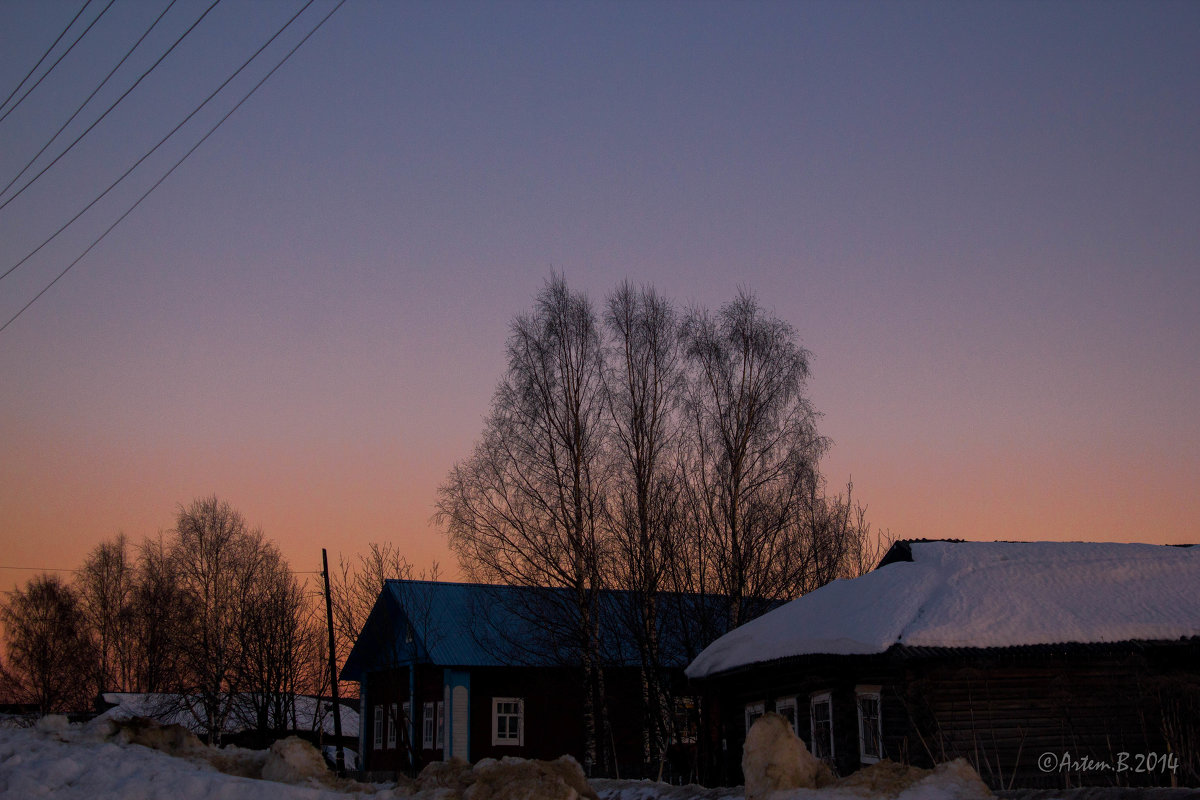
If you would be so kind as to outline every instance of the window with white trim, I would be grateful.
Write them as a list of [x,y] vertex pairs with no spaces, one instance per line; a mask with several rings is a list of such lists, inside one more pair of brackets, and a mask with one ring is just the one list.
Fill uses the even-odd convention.
[[375,751],[383,749],[384,721],[384,707],[381,705],[374,705],[374,720],[373,724],[374,730],[373,743]]
[[857,686],[856,691],[859,733],[860,757],[862,763],[870,764],[878,762],[882,757],[880,686]]
[[444,705],[443,701],[436,703],[436,720],[435,749],[441,749],[444,745],[444,736],[445,724]]
[[523,698],[494,697],[492,705],[492,745],[523,745]]
[[406,749],[409,745],[411,713],[411,701],[405,701],[401,703],[401,715],[399,723],[401,729],[400,738]]
[[675,696],[674,701],[674,742],[680,744],[695,744],[697,741],[699,725],[699,699],[694,696]]
[[398,705],[394,703],[389,705],[389,711],[387,715],[387,747],[395,749],[397,740],[397,717]]
[[426,702],[423,706],[423,730],[422,745],[424,749],[433,749],[435,737],[435,704],[432,702]]
[[832,760],[834,756],[834,748],[831,693],[825,692],[812,695],[810,699],[810,732],[812,744],[811,751],[815,757],[826,760]]
[[786,719],[794,732],[799,733],[797,726],[797,705],[795,697],[777,699],[775,703],[775,711]]
[[745,717],[745,729],[747,733],[755,720],[764,715],[765,711],[765,702],[761,701],[747,704],[744,711]]

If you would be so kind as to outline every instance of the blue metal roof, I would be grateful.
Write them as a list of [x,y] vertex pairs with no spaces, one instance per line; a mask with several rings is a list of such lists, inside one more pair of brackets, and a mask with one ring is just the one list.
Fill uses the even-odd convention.
[[[344,680],[360,680],[366,672],[418,663],[463,667],[496,666],[560,666],[578,663],[578,616],[572,593],[568,589],[402,580],[388,580],[341,672]],[[658,603],[660,655],[664,667],[683,667],[708,641],[687,641],[695,625],[681,625],[683,620],[693,621],[697,613],[713,612],[714,619],[719,618],[717,598],[664,593]],[[598,604],[601,659],[607,664],[638,664],[638,649],[632,626],[637,624],[636,597],[631,592],[601,591]],[[723,626],[713,634],[724,633]]]

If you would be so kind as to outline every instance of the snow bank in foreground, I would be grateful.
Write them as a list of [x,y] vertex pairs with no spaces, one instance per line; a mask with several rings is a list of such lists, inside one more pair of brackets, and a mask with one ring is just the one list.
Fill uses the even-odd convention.
[[[64,726],[61,720],[48,720],[38,728],[0,728],[0,799],[52,798],[67,800],[333,800],[413,797],[415,787],[376,786],[344,782],[335,787],[276,783],[225,774],[217,770],[207,757],[170,754],[122,740],[105,726]],[[964,762],[951,762],[932,772],[879,764],[819,790],[794,789],[773,793],[769,800],[963,800],[980,797],[978,778]],[[580,785],[558,795],[588,797],[593,788],[601,800],[741,800],[742,787],[710,789],[694,785],[678,787],[649,781],[593,780],[589,790]],[[1195,790],[1090,789],[1058,793],[1005,793],[1005,797],[1023,800],[1045,800],[1062,797],[1071,800],[1182,800]],[[536,762],[484,762],[482,772],[488,773],[486,798],[533,798],[502,778],[539,773]],[[441,769],[446,786],[441,792],[432,780],[426,788],[430,797],[448,796],[459,778],[475,770],[462,765]],[[209,757],[215,751],[234,762],[242,758],[245,765],[258,758],[260,771],[267,752],[203,748]],[[300,769],[287,774],[299,778],[309,757],[299,755]],[[297,756],[294,744],[280,747],[289,756]],[[577,777],[564,775],[563,787]]]
[[[108,723],[66,726],[52,717],[34,729],[0,729],[0,797],[20,799],[46,797],[68,800],[261,800],[265,796],[280,800],[346,800],[347,792],[321,786],[274,783],[219,772],[213,761],[231,770],[260,775],[268,758],[267,752],[227,748],[219,751],[201,745],[195,750],[190,740],[181,739],[165,747],[178,746],[178,756],[129,741],[137,736],[121,734]],[[306,777],[281,769],[282,774],[302,780]],[[373,787],[364,786],[360,790],[372,791]]]
[[[769,796],[770,800],[981,800],[994,797],[968,764],[961,759],[940,766],[932,771],[903,767],[886,761],[819,789],[795,789],[774,791]],[[692,785],[676,787],[649,781],[624,781],[600,779],[592,782],[601,800],[743,800],[742,788],[708,788]],[[1161,800],[1184,800],[1177,796]]]
[[488,758],[482,759],[473,766],[460,759],[443,762],[433,762],[425,767],[413,785],[396,791],[414,800],[600,800],[589,784],[579,763],[570,756],[564,755],[552,761],[535,760],[507,757],[499,760]]

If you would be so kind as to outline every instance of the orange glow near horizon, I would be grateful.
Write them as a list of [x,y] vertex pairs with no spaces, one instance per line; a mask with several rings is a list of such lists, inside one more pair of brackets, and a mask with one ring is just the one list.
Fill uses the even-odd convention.
[[[454,463],[469,456],[505,364],[505,336],[554,269],[598,307],[622,280],[651,284],[679,308],[718,308],[744,287],[793,328],[813,357],[809,392],[833,446],[822,466],[832,492],[852,480],[872,524],[902,538],[1200,542],[1200,70],[1200,3],[913,3],[797,3],[625,4],[348,3],[120,224],[0,336],[0,567],[74,568],[97,543],[122,531],[134,542],[172,528],[177,506],[216,493],[266,532],[297,570],[314,570],[322,549],[352,557],[374,540],[395,543],[419,570],[437,561],[448,579],[463,576],[432,518],[437,488]],[[287,19],[281,4],[227,0],[58,165],[0,211],[0,274],[22,260],[192,110]],[[0,185],[18,172],[158,13],[149,3],[118,3],[0,129]],[[0,326],[45,287],[200,138],[187,127],[76,223],[0,281]],[[75,13],[64,3],[0,3],[0,88],[17,84]],[[223,94],[188,124],[205,131],[237,102]],[[26,581],[29,572],[0,570],[0,589]]]

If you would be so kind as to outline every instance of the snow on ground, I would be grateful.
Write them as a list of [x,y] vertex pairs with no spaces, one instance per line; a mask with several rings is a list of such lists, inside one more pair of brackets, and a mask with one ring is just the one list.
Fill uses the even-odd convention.
[[895,562],[853,580],[837,580],[731,631],[704,650],[686,670],[693,679],[749,664],[800,655],[882,653],[894,644],[934,647],[1002,647],[1043,644],[1175,640],[1200,634],[1200,548],[1139,544],[1061,542],[927,542],[911,544],[912,562]]
[[[352,794],[307,782],[295,785],[271,782],[221,773],[209,757],[214,749],[201,746],[201,750],[178,757],[149,747],[123,742],[122,737],[113,735],[116,726],[104,721],[68,726],[62,717],[47,717],[34,728],[0,728],[0,797],[18,799],[45,797],[66,800],[264,800],[343,800]],[[228,748],[217,752],[217,760],[232,771],[262,771],[267,753]],[[374,787],[364,786],[365,791],[374,791]]]
[[[46,798],[69,800],[293,800],[335,800],[407,797],[408,792],[389,784],[375,785],[343,783],[337,786],[279,783],[226,774],[217,770],[212,761],[261,767],[266,753],[226,748],[215,760],[211,754],[175,756],[145,746],[124,742],[104,722],[69,726],[60,718],[48,718],[35,728],[0,728],[0,798],[15,800]],[[956,800],[977,795],[964,791],[970,782],[951,768],[918,781],[897,794],[867,786],[841,785],[818,790],[789,790],[771,795],[772,800],[855,800],[896,797],[905,800]],[[741,800],[742,787],[711,789],[692,785],[679,787],[647,781],[597,779],[590,782],[601,800]],[[1182,800],[1200,797],[1196,790],[1087,789],[1070,792],[1006,793],[1002,796],[1019,800]],[[295,759],[294,744],[281,749],[284,760]],[[297,772],[284,773],[284,778],[303,779]]]

